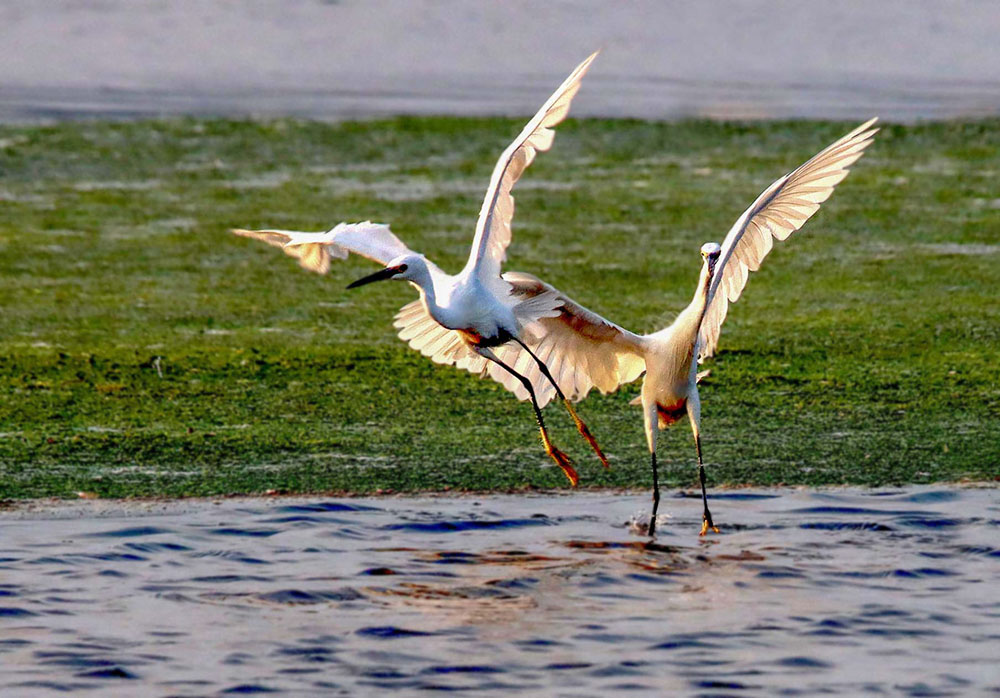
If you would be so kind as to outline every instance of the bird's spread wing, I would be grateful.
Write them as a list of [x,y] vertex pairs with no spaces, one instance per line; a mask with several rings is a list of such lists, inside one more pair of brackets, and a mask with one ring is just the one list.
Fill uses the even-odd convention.
[[[545,293],[558,296],[559,306],[551,317],[536,318],[528,328],[527,343],[535,354],[544,361],[568,398],[582,400],[594,386],[606,394],[635,379],[646,369],[641,347],[642,338],[610,322],[573,301],[549,285],[528,274],[509,272],[503,277],[512,287],[516,303],[528,303]],[[399,337],[413,348],[437,363],[453,365],[481,376],[488,375],[524,401],[529,396],[518,379],[502,368],[470,350],[459,333],[441,326],[427,312],[420,299],[403,306],[396,316],[394,325],[399,331]],[[516,343],[509,342],[493,349],[498,358],[531,381],[540,405],[544,407],[555,395],[555,390],[542,374],[533,358]]]
[[[550,285],[529,274],[509,271],[502,276],[512,287],[513,297],[521,303],[527,303],[544,294],[554,295],[560,301],[555,313],[537,319],[526,328],[533,340],[526,342],[536,356],[544,362],[566,396],[573,400],[581,400],[595,387],[603,393],[613,392],[621,385],[635,380],[646,369],[642,351],[642,338],[580,305]],[[508,343],[494,349],[498,357],[532,382],[540,405],[544,405],[555,396],[555,389],[541,373],[534,359],[516,343]],[[519,381],[499,366],[492,365],[487,368],[491,376],[523,400],[529,397]]]
[[409,248],[392,233],[388,225],[365,222],[358,223],[341,223],[327,232],[306,232],[279,230],[249,230],[235,229],[231,231],[236,235],[258,239],[281,248],[287,254],[298,259],[301,266],[308,270],[323,274],[328,272],[330,258],[346,259],[349,253],[355,253],[385,265],[397,257],[410,253]]
[[514,211],[514,201],[511,190],[537,153],[550,149],[554,138],[553,128],[566,117],[572,100],[579,88],[581,80],[596,56],[596,52],[579,65],[544,104],[500,157],[493,171],[480,213],[466,271],[470,273],[474,271],[487,284],[494,283],[499,276],[506,250],[511,240],[511,222]]
[[347,251],[334,247],[331,253],[330,245],[315,244],[286,247],[286,243],[295,235],[299,234],[294,231],[274,230],[254,230],[234,229],[230,231],[237,235],[261,240],[269,244],[283,249],[285,253],[298,259],[301,266],[306,269],[321,274],[328,273],[331,256],[347,258]]
[[398,336],[413,348],[436,363],[456,366],[476,374],[482,374],[488,361],[471,350],[458,332],[449,329],[439,324],[427,311],[420,298],[404,306],[395,317],[394,326],[399,330]]
[[705,314],[700,327],[698,356],[699,362],[713,355],[717,345],[722,323],[726,317],[729,303],[737,300],[743,291],[750,271],[756,271],[772,247],[773,239],[784,240],[804,224],[831,194],[835,186],[847,176],[849,166],[860,158],[878,128],[871,128],[876,119],[871,119],[826,148],[799,167],[771,184],[738,219],[725,238],[710,287]]

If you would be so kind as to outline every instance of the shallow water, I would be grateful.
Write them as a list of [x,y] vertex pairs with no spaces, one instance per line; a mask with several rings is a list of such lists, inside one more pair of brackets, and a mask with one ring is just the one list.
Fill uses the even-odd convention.
[[195,696],[265,693],[292,695],[421,695],[438,690],[501,696],[697,695],[702,696],[851,695],[968,696],[1000,693],[1000,489],[912,488],[886,491],[741,491],[714,496],[713,512],[724,534],[699,540],[699,499],[666,496],[661,534],[653,545],[627,526],[646,502],[643,495],[508,496],[432,498],[235,500],[131,505],[91,502],[37,511],[0,512],[0,679],[7,695],[30,696],[88,692],[92,695]]

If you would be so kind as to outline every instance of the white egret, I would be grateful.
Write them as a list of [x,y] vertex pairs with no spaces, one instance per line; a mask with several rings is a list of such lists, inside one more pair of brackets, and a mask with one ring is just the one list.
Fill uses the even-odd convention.
[[[688,415],[694,437],[704,509],[701,536],[710,529],[717,532],[708,506],[700,434],[699,363],[713,355],[729,305],[740,297],[751,271],[756,271],[776,240],[782,241],[801,227],[819,208],[872,141],[875,118],[851,131],[788,174],[773,182],[736,221],[721,245],[707,242],[701,249],[703,264],[693,299],[669,327],[648,335],[637,335],[593,313],[553,287],[532,276],[513,272],[503,275],[512,286],[514,295],[525,300],[557,294],[560,300],[559,315],[538,320],[545,334],[533,351],[548,363],[556,379],[571,398],[580,401],[594,386],[606,393],[646,373],[640,395],[632,404],[641,403],[653,477],[653,507],[648,534],[654,535],[659,498],[656,450],[658,431]],[[538,401],[543,407],[553,394],[534,377]],[[511,390],[523,397],[518,386],[500,376]],[[523,368],[523,359],[514,364],[514,368]]]
[[[558,314],[558,293],[544,291],[527,296],[514,294],[512,285],[501,277],[501,268],[511,237],[511,221],[514,210],[513,187],[538,152],[550,149],[554,138],[554,126],[563,121],[583,77],[596,55],[596,51],[578,66],[546,102],[503,153],[494,168],[480,213],[468,262],[458,275],[449,275],[424,256],[408,248],[384,224],[341,224],[326,232],[314,233],[274,230],[233,230],[235,234],[264,240],[297,257],[304,268],[321,273],[328,272],[330,257],[346,258],[350,251],[381,263],[385,268],[350,284],[348,289],[386,279],[407,280],[419,290],[420,298],[404,307],[396,317],[400,337],[437,363],[450,363],[481,375],[487,374],[504,383],[500,374],[516,382],[531,399],[546,453],[557,463],[574,486],[579,479],[569,457],[551,443],[536,396],[538,371],[549,381],[550,389],[560,396],[578,428],[606,467],[608,460],[543,361],[528,347],[539,340],[538,320]],[[527,356],[536,370],[530,377],[514,368],[511,361],[523,355]],[[503,347],[506,361],[496,352]]]

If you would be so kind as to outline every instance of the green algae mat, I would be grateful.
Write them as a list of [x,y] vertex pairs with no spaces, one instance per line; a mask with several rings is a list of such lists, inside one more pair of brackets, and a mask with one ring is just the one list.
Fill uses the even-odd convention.
[[[346,291],[345,284],[375,268],[363,259],[338,262],[327,277],[311,275],[274,249],[227,233],[232,226],[323,230],[344,219],[388,222],[407,243],[453,273],[463,265],[494,160],[522,126],[522,119],[409,118],[357,123],[189,120],[0,127],[0,498],[93,495],[112,496],[542,488],[567,486],[540,446],[530,408],[491,382],[430,362],[395,338],[391,317],[414,293],[402,283]],[[1000,121],[884,126],[866,155],[802,231],[775,248],[728,316],[710,377],[702,385],[703,440],[711,484],[896,484],[1000,478]],[[584,120],[563,123],[552,151],[540,155],[516,188],[517,212],[507,268],[535,273],[610,319],[639,332],[665,327],[693,295],[703,242],[717,241],[762,189],[856,124],[818,122],[740,123]],[[629,405],[640,382],[612,395],[592,394],[579,408],[612,461],[605,472],[557,404],[546,410],[555,441],[576,458],[582,486],[647,487],[650,481],[640,410]],[[659,454],[666,486],[695,485],[694,447],[685,421],[661,435]]]

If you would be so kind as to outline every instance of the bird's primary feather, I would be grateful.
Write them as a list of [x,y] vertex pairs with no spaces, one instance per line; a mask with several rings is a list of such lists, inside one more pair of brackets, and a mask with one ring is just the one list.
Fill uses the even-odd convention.
[[394,259],[412,252],[390,229],[388,225],[365,221],[358,223],[340,223],[330,230],[323,232],[308,232],[281,230],[253,230],[235,229],[231,231],[236,235],[260,240],[280,248],[287,254],[298,259],[303,268],[324,275],[329,271],[330,258],[346,259],[349,253],[354,253],[385,265]]
[[781,242],[802,226],[832,193],[836,185],[848,175],[848,169],[871,143],[877,128],[871,128],[876,120],[871,118],[817,154],[795,170],[772,183],[739,218],[726,236],[711,284],[705,313],[701,323],[698,342],[698,361],[702,362],[713,355],[717,347],[722,324],[726,318],[729,303],[738,300],[746,284],[749,272],[756,271],[771,249],[775,238]]
[[465,272],[477,274],[481,282],[498,291],[506,291],[499,279],[502,265],[511,239],[511,222],[514,211],[514,200],[511,191],[523,172],[532,162],[537,152],[546,151],[551,147],[555,134],[553,127],[565,119],[573,98],[579,89],[583,77],[596,56],[596,51],[579,65],[543,105],[518,136],[503,152],[494,168],[477,223],[475,235]]

